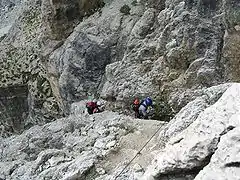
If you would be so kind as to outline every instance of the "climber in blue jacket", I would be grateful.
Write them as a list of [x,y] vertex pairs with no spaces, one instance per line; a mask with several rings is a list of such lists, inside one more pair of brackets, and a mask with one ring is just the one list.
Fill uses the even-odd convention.
[[149,115],[147,110],[148,110],[149,107],[153,107],[152,106],[153,103],[151,98],[149,97],[148,97],[144,99],[141,103],[139,107],[139,114],[140,118],[147,119],[148,119],[148,115]]

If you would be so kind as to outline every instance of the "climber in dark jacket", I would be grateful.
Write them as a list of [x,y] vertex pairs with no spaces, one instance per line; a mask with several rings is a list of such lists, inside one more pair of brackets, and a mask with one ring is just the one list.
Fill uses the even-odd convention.
[[96,100],[88,102],[87,101],[86,106],[87,110],[89,114],[99,113],[104,111],[104,107],[105,108],[103,103],[101,101],[97,101]]
[[153,105],[152,100],[150,97],[148,97],[144,99],[141,103],[138,110],[139,110],[139,114],[140,118],[147,119],[148,119],[149,114],[148,113],[147,111],[149,107],[152,107],[152,103]]
[[95,101],[89,101],[91,102],[87,102],[86,105],[87,110],[89,114],[92,114],[98,111],[98,109],[97,102]]

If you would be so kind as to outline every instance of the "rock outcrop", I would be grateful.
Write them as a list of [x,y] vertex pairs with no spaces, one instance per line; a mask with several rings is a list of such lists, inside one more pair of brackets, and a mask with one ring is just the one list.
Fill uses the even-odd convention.
[[[238,10],[234,7],[239,6],[237,2],[232,3],[224,1],[159,1],[157,6],[152,2],[145,3],[145,1],[131,3],[131,1],[124,2],[112,1],[106,4],[104,8],[99,13],[81,22],[71,35],[66,41],[63,46],[56,50],[50,58],[49,70],[58,82],[61,96],[62,96],[66,108],[69,102],[85,98],[90,94],[103,97],[108,100],[128,102],[134,96],[140,96],[151,95],[156,97],[163,96],[167,99],[174,109],[178,111],[190,101],[184,100],[176,106],[177,101],[181,101],[179,94],[188,91],[191,95],[196,89],[200,90],[204,87],[209,87],[230,80],[239,81],[232,76],[239,71],[232,69],[236,67],[238,55],[232,42],[238,46]],[[121,12],[121,7],[123,7],[126,2],[129,13]]]
[[[238,168],[238,162],[239,164],[237,145],[235,147],[232,143],[238,141],[236,140],[240,137],[235,133],[239,131],[240,124],[239,113],[239,100],[240,84],[233,84],[214,105],[210,106],[200,113],[196,120],[183,131],[179,134],[175,136],[173,135],[168,142],[166,147],[163,152],[158,154],[152,165],[148,169],[145,173],[143,179],[149,180],[157,178],[163,178],[174,179],[178,178],[199,179],[235,179],[239,177]],[[229,153],[222,154],[224,151]],[[224,142],[229,142],[225,144]]]
[[[109,172],[117,165],[115,159],[123,163],[123,160],[129,161],[141,145],[138,141],[148,139],[151,135],[150,130],[154,131],[165,124],[154,121],[145,122],[110,112],[106,112],[91,116],[76,113],[77,108],[68,118],[63,118],[43,126],[34,126],[20,135],[7,138],[0,140],[1,153],[0,154],[0,178],[3,179],[60,179],[93,179]],[[116,157],[110,161],[112,164],[102,162],[105,157],[111,159],[111,156]],[[136,147],[132,146],[132,150],[127,144],[133,142],[134,138]],[[122,155],[115,156],[118,151]]]
[[239,23],[238,2],[233,0],[209,1],[198,0],[172,1],[165,0],[151,1],[120,1],[115,0],[107,1],[91,1],[77,0],[69,1],[31,0],[26,2],[16,1],[7,3],[3,1],[1,5],[5,10],[1,10],[1,22],[6,22],[6,17],[12,17],[8,24],[2,23],[3,29],[11,24],[11,28],[1,40],[0,46],[1,52],[1,74],[0,81],[1,87],[24,85],[29,86],[30,108],[29,116],[41,116],[45,123],[57,117],[69,114],[70,103],[84,99],[90,95],[99,96],[109,101],[120,103],[118,109],[130,102],[133,96],[142,97],[148,95],[158,98],[163,98],[177,112],[193,99],[180,98],[188,92],[189,96],[205,87],[209,87],[227,81],[238,81],[238,55]]
[[[48,61],[49,54],[61,45],[64,40],[72,31],[75,26],[83,17],[88,16],[96,11],[104,5],[101,1],[95,1],[89,4],[87,1],[75,1],[75,4],[80,4],[78,8],[74,6],[69,2],[58,2],[47,0],[39,1],[32,0],[30,1],[1,1],[1,5],[5,10],[1,9],[1,14],[0,21],[3,28],[9,27],[9,29],[0,40],[0,74],[0,87],[17,89],[20,86],[28,86],[28,105],[29,109],[27,114],[29,115],[28,120],[23,120],[24,127],[30,127],[27,125],[43,124],[63,115],[63,111],[62,98],[58,95],[59,91],[58,86],[53,86],[52,80],[49,76],[46,65]],[[16,129],[13,127],[8,127],[8,124],[4,124],[5,120],[1,118],[0,120],[5,129]],[[77,8],[75,11],[80,11],[70,15],[74,9],[70,8]],[[10,121],[14,121],[14,117],[8,117]],[[77,15],[81,13],[81,17]],[[63,23],[67,18],[67,22]],[[55,33],[58,29],[58,34]],[[60,12],[61,17],[58,16]]]

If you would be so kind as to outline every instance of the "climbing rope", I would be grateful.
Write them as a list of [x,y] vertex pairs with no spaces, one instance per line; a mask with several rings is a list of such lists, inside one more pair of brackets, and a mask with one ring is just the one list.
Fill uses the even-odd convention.
[[150,138],[143,146],[137,153],[127,164],[117,176],[115,176],[114,180],[115,180],[128,168],[126,167],[130,167],[129,166],[138,155],[142,153],[141,152],[153,138],[160,130],[163,125],[159,127],[156,131]]

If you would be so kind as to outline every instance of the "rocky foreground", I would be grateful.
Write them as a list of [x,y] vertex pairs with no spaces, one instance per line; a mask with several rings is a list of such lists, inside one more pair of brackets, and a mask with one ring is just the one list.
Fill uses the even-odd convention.
[[[67,118],[60,119],[42,126],[35,126],[21,134],[2,139],[0,143],[1,148],[0,179],[84,179],[109,180],[116,179],[143,180],[166,179],[194,179],[235,180],[240,178],[239,163],[240,165],[240,155],[239,151],[240,141],[240,84],[225,84],[213,87],[205,89],[205,94],[191,102],[176,115],[174,119],[167,124],[163,122],[150,120],[140,120],[108,111],[90,116],[81,112],[81,103],[72,105],[72,114]],[[116,177],[130,160],[134,157],[149,138],[156,132],[159,127],[160,131],[122,174],[117,179]]]
[[[0,143],[1,149],[0,178],[3,179],[94,179],[103,174],[110,172],[117,166],[129,161],[141,147],[142,143],[146,141],[158,127],[162,126],[166,123],[160,123],[156,121],[150,121],[146,122],[134,119],[111,112],[105,112],[88,117],[83,114],[73,115],[42,126],[35,126],[20,135],[2,139]],[[108,162],[105,158],[109,158]]]

